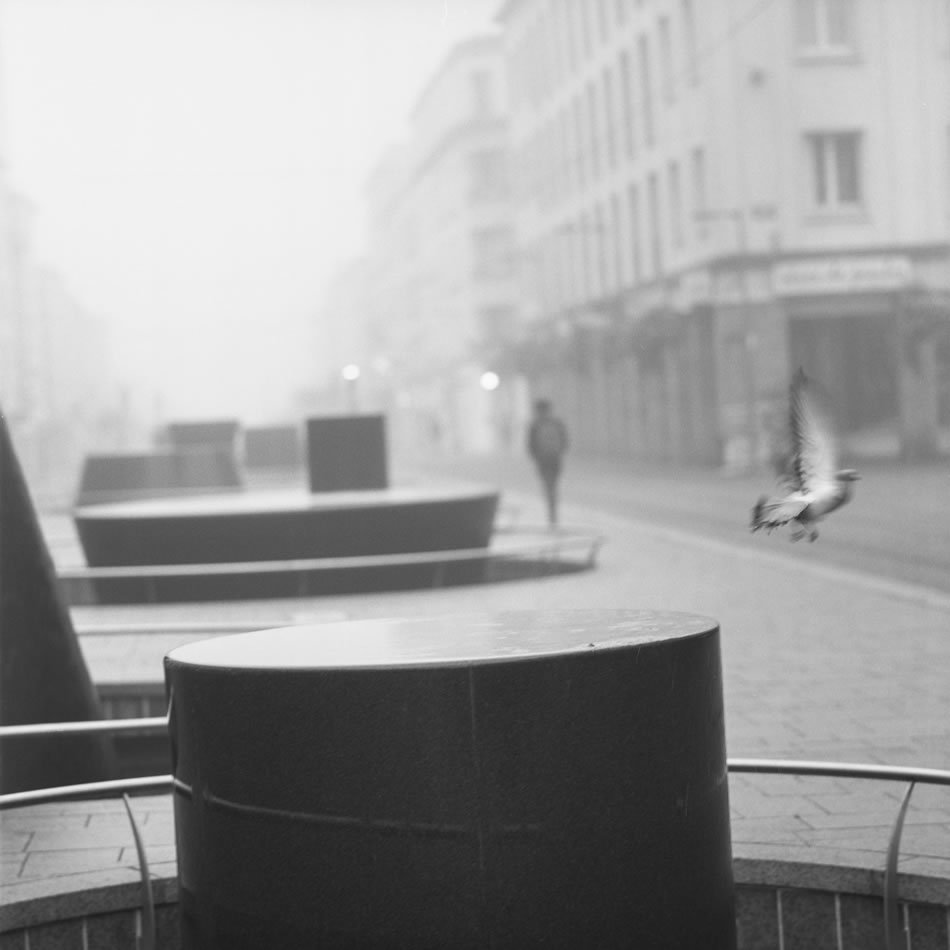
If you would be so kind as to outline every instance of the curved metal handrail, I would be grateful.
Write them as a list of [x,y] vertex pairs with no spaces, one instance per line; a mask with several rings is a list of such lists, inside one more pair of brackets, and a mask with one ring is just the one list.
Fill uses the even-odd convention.
[[727,759],[728,771],[741,773],[800,775],[902,781],[908,783],[892,828],[885,861],[883,894],[885,943],[887,950],[897,950],[905,943],[898,904],[898,866],[901,837],[906,814],[914,788],[917,783],[950,786],[950,771],[940,769],[799,760],[743,759]]
[[[918,783],[950,787],[950,770],[809,760],[729,758],[726,763],[729,773],[800,775],[908,782],[908,787],[902,799],[889,841],[884,872],[884,913],[885,939],[888,950],[897,950],[903,938],[898,905],[898,860],[903,823],[914,787]],[[22,791],[0,795],[0,809],[79,797],[106,796],[134,791],[180,789],[190,795],[192,789],[171,775],[158,775]],[[165,731],[168,727],[168,717],[27,724],[0,727],[0,739],[104,732],[136,732],[143,733]],[[131,808],[125,800],[134,835],[144,863],[144,852]],[[143,907],[143,918],[151,921],[151,940],[154,941],[154,907]],[[143,893],[151,893],[143,882]]]
[[[727,758],[728,772],[743,773],[807,775],[915,782],[950,786],[950,770],[915,767],[808,760]],[[71,734],[121,732],[160,732],[168,729],[168,716],[35,723],[0,726],[0,740],[7,738]]]
[[95,797],[111,797],[131,792],[139,792],[152,790],[161,791],[170,789],[174,783],[174,778],[169,774],[100,781],[12,792],[0,795],[0,811],[10,808],[78,798]]
[[817,760],[794,760],[731,758],[727,760],[728,771],[738,773],[785,774],[901,781],[950,786],[950,770],[856,763],[829,762]]
[[57,736],[71,734],[80,734],[122,732],[137,732],[141,733],[165,731],[168,727],[168,716],[160,717],[143,717],[120,719],[112,719],[23,724],[0,726],[0,740],[8,738],[23,737]]

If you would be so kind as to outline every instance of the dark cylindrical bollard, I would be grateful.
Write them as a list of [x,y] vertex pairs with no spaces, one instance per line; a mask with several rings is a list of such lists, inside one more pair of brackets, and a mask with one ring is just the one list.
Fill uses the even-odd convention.
[[166,658],[176,788],[175,807],[184,948],[513,948],[533,947],[602,950],[624,947],[733,949],[735,937],[727,781],[718,628],[713,620],[686,614],[620,610],[522,612],[301,626],[201,641],[175,650]]

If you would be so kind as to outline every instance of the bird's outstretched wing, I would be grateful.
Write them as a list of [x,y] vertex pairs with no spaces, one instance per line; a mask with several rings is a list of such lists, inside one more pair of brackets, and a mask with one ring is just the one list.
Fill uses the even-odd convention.
[[799,368],[792,382],[790,404],[790,431],[793,451],[792,462],[797,490],[809,497],[820,497],[836,489],[837,453],[834,431],[826,414],[820,405],[804,372]]

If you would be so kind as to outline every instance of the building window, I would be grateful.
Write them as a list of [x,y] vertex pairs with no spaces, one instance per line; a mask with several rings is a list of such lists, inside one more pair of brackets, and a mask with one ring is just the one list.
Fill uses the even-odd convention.
[[578,245],[581,267],[580,282],[581,300],[591,300],[594,295],[596,265],[592,266],[590,250],[590,237],[592,225],[592,218],[587,211],[580,216],[576,229],[576,240]]
[[852,53],[856,48],[855,33],[855,13],[853,0],[796,0],[796,24],[799,49],[802,53],[823,55],[830,54]]
[[583,11],[579,5],[572,4],[563,6],[563,23],[568,54],[569,67],[572,73],[576,71],[581,60],[580,39],[580,31],[576,22],[578,16],[583,16]]
[[592,55],[592,38],[593,28],[592,19],[593,15],[591,5],[587,3],[577,4],[581,21],[581,33],[583,52],[584,56],[588,58]]
[[473,231],[472,236],[473,258],[473,273],[476,278],[485,279],[503,279],[511,276],[514,271],[514,248],[512,232],[507,228],[488,228]]
[[576,164],[576,180],[579,188],[583,188],[586,182],[586,166],[584,142],[585,138],[585,124],[583,110],[583,95],[578,94],[573,103],[574,127],[574,152]]
[[505,150],[500,149],[487,149],[474,152],[469,156],[470,198],[473,202],[489,202],[507,199],[510,193],[509,169]]
[[668,166],[668,178],[669,208],[672,242],[675,247],[681,248],[684,242],[683,221],[683,209],[681,180],[679,162],[671,161]]
[[607,0],[597,0],[598,14],[598,20],[600,32],[600,37],[602,42],[606,42],[609,37],[609,30],[607,10]]
[[601,173],[601,167],[599,149],[599,128],[597,94],[596,87],[592,81],[587,84],[587,107],[588,129],[588,139],[590,151],[592,174],[593,180],[599,178]]
[[623,132],[624,149],[628,158],[634,158],[636,149],[635,142],[635,120],[633,103],[632,74],[629,53],[625,50],[620,54],[619,65],[619,77],[621,108],[621,117]]
[[827,132],[807,134],[806,139],[811,171],[811,203],[814,208],[822,210],[854,210],[860,207],[863,201],[861,167],[861,135],[857,132]]
[[652,276],[656,277],[662,274],[663,267],[661,230],[660,225],[660,208],[659,185],[657,173],[651,173],[648,178],[648,220],[647,224],[648,230],[648,240],[650,248]]
[[492,75],[486,70],[477,70],[472,73],[471,78],[473,98],[473,109],[475,116],[480,117],[493,115],[494,107],[492,81]]
[[617,161],[616,132],[616,113],[613,76],[609,66],[604,68],[603,77],[603,89],[607,161],[609,168],[615,168]]
[[705,223],[705,215],[708,210],[707,205],[707,192],[705,150],[701,147],[694,147],[691,152],[690,162],[691,167],[693,218],[697,240],[703,241],[707,234],[707,227]]
[[627,196],[628,200],[630,251],[633,276],[633,281],[635,285],[639,283],[642,275],[641,246],[641,229],[639,191],[636,185],[630,184],[628,188]]
[[693,0],[681,0],[681,8],[687,77],[690,84],[695,86],[699,81],[699,71],[697,37],[694,5]]
[[654,133],[650,63],[648,38],[642,35],[638,41],[638,53],[640,72],[641,113],[642,117],[645,143],[648,148],[654,144]]
[[621,200],[618,193],[613,193],[610,198],[610,242],[613,252],[613,288],[618,289],[622,288],[624,281],[622,225],[622,213]]
[[565,106],[559,113],[557,122],[559,131],[558,154],[557,186],[559,191],[567,193],[572,189],[573,183],[571,179],[571,152],[570,129],[570,115],[568,110]]
[[603,206],[599,203],[595,208],[590,239],[590,245],[593,256],[596,276],[596,288],[595,293],[600,296],[604,296],[608,289],[608,274],[607,231]]
[[673,51],[671,30],[669,17],[663,15],[659,20],[658,28],[659,32],[659,50],[661,94],[664,101],[668,103],[673,102],[675,97]]

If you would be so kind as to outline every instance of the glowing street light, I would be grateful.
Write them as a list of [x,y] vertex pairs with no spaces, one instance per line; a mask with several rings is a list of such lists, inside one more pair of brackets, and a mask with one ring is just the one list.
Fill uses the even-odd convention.
[[485,371],[480,378],[480,384],[483,389],[490,392],[496,390],[500,384],[500,378],[498,374],[492,371]]
[[342,367],[341,373],[344,383],[346,394],[347,409],[352,414],[358,412],[359,407],[358,388],[357,384],[361,374],[360,367],[356,364],[350,363]]

